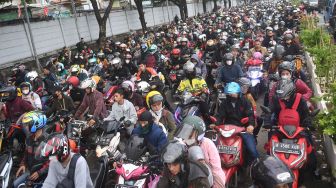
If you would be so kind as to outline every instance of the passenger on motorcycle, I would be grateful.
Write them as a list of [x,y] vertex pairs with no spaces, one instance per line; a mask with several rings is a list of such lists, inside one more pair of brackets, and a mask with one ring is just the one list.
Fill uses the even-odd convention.
[[166,135],[163,131],[161,127],[154,122],[154,119],[150,111],[144,111],[140,116],[138,120],[138,123],[132,132],[132,135],[137,135],[144,138],[145,142],[146,142],[149,149],[150,153],[155,155],[160,154],[164,146],[168,143],[168,139]]
[[71,75],[68,77],[73,76],[79,77],[77,78],[81,81],[83,81],[89,77],[89,75],[87,71],[79,66],[78,64],[75,64],[70,67],[70,71]]
[[186,91],[189,92],[195,96],[200,96],[201,99],[199,103],[199,109],[203,117],[207,124],[210,124],[211,122],[209,111],[209,107],[207,103],[209,91],[208,87],[205,80],[203,78],[196,76],[196,71],[195,66],[192,62],[187,62],[183,67],[184,73],[185,71],[186,78],[181,81],[177,89],[177,93],[181,94]]
[[29,81],[32,87],[32,91],[33,91],[39,95],[41,98],[43,95],[43,81],[41,77],[40,77],[36,71],[31,71],[26,74],[25,79],[28,83]]
[[224,66],[223,66],[219,69],[218,74],[216,80],[215,87],[217,88],[221,83],[228,84],[226,83],[237,81],[240,77],[244,77],[243,76],[242,68],[238,65],[233,62],[233,56],[231,53],[227,53],[225,56],[225,61]]
[[136,76],[136,80],[139,81],[143,81],[150,82],[150,81],[152,78],[157,76],[157,73],[154,68],[148,67],[147,67],[145,62],[141,62],[139,66],[138,72]]
[[301,54],[300,47],[298,44],[294,43],[294,35],[292,33],[288,33],[284,35],[284,47],[285,51],[283,55],[283,56],[292,55],[299,55]]
[[[309,107],[311,106],[310,101],[309,103],[311,96],[312,98],[312,90],[307,86],[305,82],[304,82],[300,79],[293,77],[292,75],[295,68],[293,63],[288,61],[283,61],[278,67],[278,72],[282,79],[284,79],[293,80],[296,89],[296,93],[300,93],[302,96],[306,101]],[[269,94],[269,101],[271,101],[270,105],[272,105],[272,101],[274,94],[275,96],[277,85],[280,83],[276,83],[278,84],[273,85],[273,89],[272,87]]]
[[21,64],[17,66],[15,66],[12,70],[12,76],[13,80],[11,81],[15,81],[15,86],[17,86],[18,87],[21,83],[25,81],[25,77],[27,73],[25,65]]
[[[90,171],[87,163],[84,157],[79,154],[75,154],[71,152],[69,141],[67,137],[63,134],[54,134],[49,135],[45,142],[42,142],[39,147],[40,149],[40,157],[45,158],[50,158],[54,156],[55,158],[51,159],[49,164],[48,175],[43,184],[43,188],[48,188],[63,187],[70,186],[69,183],[73,183],[73,187],[77,188],[81,187],[82,188],[93,188],[93,184],[90,175]],[[76,162],[74,168],[74,179],[67,181],[68,184],[64,183],[60,185],[65,179],[68,175],[69,170],[71,162],[76,155],[79,155],[79,157]]]
[[97,120],[100,120],[107,117],[108,113],[107,115],[106,107],[104,103],[103,94],[96,90],[96,86],[95,81],[90,78],[88,78],[81,83],[80,88],[84,90],[85,90],[86,93],[81,104],[77,110],[77,111],[74,116],[75,119],[77,119],[83,115],[83,114],[86,110],[88,107],[88,114],[93,115],[93,117],[88,123],[89,127],[95,124]]
[[167,109],[163,106],[164,97],[157,91],[152,91],[147,94],[146,98],[146,102],[149,110],[154,118],[154,122],[164,128],[168,134],[167,136],[169,140],[173,140],[176,129],[176,123],[173,114]]
[[122,65],[121,58],[117,57],[111,60],[113,61],[110,62],[112,66],[112,70],[109,73],[109,78],[111,81],[120,80],[126,80],[130,79],[131,75],[129,69],[125,66]]
[[44,180],[48,173],[49,159],[39,160],[35,158],[35,154],[39,153],[38,147],[41,142],[45,140],[46,137],[43,132],[43,128],[46,126],[47,120],[46,116],[42,112],[36,111],[32,111],[24,114],[21,120],[22,127],[28,130],[29,134],[26,140],[25,145],[25,149],[24,156],[20,164],[20,166],[16,174],[16,178],[13,184],[14,188],[18,187],[21,183],[29,183],[26,181],[38,182]]
[[68,74],[68,72],[65,68],[63,63],[58,62],[56,65],[56,69],[57,69],[56,75],[59,81],[65,80]]
[[188,152],[188,147],[178,141],[171,141],[164,149],[162,153],[162,160],[164,163],[164,167],[162,176],[157,184],[157,188],[184,188],[188,187],[197,188],[210,188],[210,185],[208,177],[210,173],[208,169],[205,165],[198,161],[188,160],[187,154]]
[[134,106],[137,111],[145,107],[144,101],[143,97],[139,94],[135,92],[135,86],[133,82],[129,80],[125,80],[121,85],[121,89],[122,87],[124,90],[124,94],[125,94],[124,98],[131,102]]
[[75,113],[76,107],[75,109],[74,103],[71,97],[64,94],[61,87],[59,86],[55,88],[54,93],[54,99],[51,108],[48,108],[47,112],[46,113],[47,117],[48,117],[53,114],[55,115],[56,113],[62,111],[60,110],[64,110],[70,112],[71,114]]
[[28,82],[24,82],[20,84],[20,87],[22,95],[22,99],[23,99],[31,103],[34,108],[34,109],[38,110],[42,110],[42,105],[41,100],[38,94],[32,91],[32,87],[30,83]]
[[191,57],[190,61],[195,65],[196,71],[196,75],[203,78],[204,79],[206,79],[207,75],[207,68],[205,63],[201,60],[199,58],[197,54],[193,54]]
[[[220,104],[217,116],[217,120],[216,125],[226,124],[231,124],[239,126],[246,126],[246,133],[241,134],[241,135],[246,146],[251,159],[254,160],[259,156],[256,146],[255,137],[254,139],[253,133],[255,125],[255,119],[252,107],[250,102],[246,98],[242,96],[241,92],[241,88],[239,84],[235,82],[231,82],[226,85],[223,92],[227,95],[227,98]],[[241,120],[247,116],[249,120],[247,125],[242,125]],[[216,126],[213,124],[209,126],[212,128]]]
[[216,146],[213,141],[206,137],[204,137],[206,129],[204,122],[200,117],[196,116],[187,116],[183,121],[183,125],[178,131],[176,135],[177,138],[181,138],[185,142],[187,146],[199,145],[201,147],[205,157],[205,161],[209,166],[213,175],[213,181],[214,179],[213,186],[215,188],[220,188],[225,186],[225,175],[221,167],[221,160]]

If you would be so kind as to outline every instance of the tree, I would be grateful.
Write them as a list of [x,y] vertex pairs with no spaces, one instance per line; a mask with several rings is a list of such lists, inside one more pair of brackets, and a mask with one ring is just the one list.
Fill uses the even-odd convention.
[[90,0],[91,3],[93,7],[95,16],[97,20],[99,27],[99,37],[97,43],[100,49],[104,44],[106,40],[106,22],[108,18],[109,14],[111,11],[114,0],[109,0],[109,3],[103,15],[104,16],[102,16],[98,7],[97,0]]
[[147,30],[146,22],[145,20],[144,13],[143,9],[142,0],[134,0],[134,1],[136,5],[139,16],[139,20],[140,20],[143,32],[145,32],[145,30]]
[[202,0],[203,10],[204,14],[207,10],[206,5],[207,1],[208,0]]
[[186,0],[169,0],[177,6],[179,7],[181,19],[184,21],[185,21],[188,16],[188,12]]
[[212,11],[217,11],[218,10],[217,1],[218,0],[213,0],[214,4],[214,10]]

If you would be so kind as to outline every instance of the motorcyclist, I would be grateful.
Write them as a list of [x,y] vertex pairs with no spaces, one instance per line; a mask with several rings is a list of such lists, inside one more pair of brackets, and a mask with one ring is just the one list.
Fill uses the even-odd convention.
[[14,80],[11,81],[15,81],[15,86],[17,86],[18,87],[21,83],[25,81],[25,76],[27,73],[25,65],[21,64],[17,66],[15,66],[12,70],[12,76]]
[[75,108],[74,103],[71,97],[63,94],[62,88],[58,86],[58,87],[55,88],[54,93],[54,100],[52,104],[51,108],[48,109],[46,113],[47,117],[48,117],[52,114],[54,114],[62,110],[65,110],[73,114],[75,112]]
[[272,46],[271,40],[272,41],[274,41],[274,37],[273,28],[269,27],[267,27],[266,30],[266,36],[264,40],[262,42],[262,46],[268,48]]
[[283,55],[283,56],[292,55],[299,55],[301,54],[300,47],[298,44],[294,43],[294,37],[292,33],[288,33],[284,35],[284,47],[285,51]]
[[216,145],[208,138],[203,135],[205,135],[206,127],[204,121],[200,117],[196,116],[187,116],[183,121],[183,125],[177,132],[175,137],[180,138],[186,143],[186,145],[190,147],[194,145],[198,145],[201,147],[205,157],[206,162],[209,166],[213,175],[214,182],[213,187],[218,188],[225,186],[225,175],[221,167],[221,161]]
[[31,103],[34,108],[34,109],[38,110],[42,110],[42,105],[41,100],[39,96],[39,95],[32,91],[32,87],[30,83],[28,82],[24,82],[20,84],[20,87],[22,95],[22,99],[23,99]]
[[135,87],[133,82],[129,80],[125,80],[121,85],[121,89],[122,87],[124,90],[124,94],[125,94],[124,98],[131,102],[134,106],[137,111],[145,107],[144,101],[143,97],[139,94],[135,92]]
[[109,77],[111,81],[120,80],[126,80],[130,79],[131,73],[130,75],[130,71],[127,67],[123,66],[121,61],[123,61],[118,57],[115,58],[110,61],[110,62],[112,66],[112,69],[110,73],[109,72]]
[[168,140],[166,135],[163,131],[161,127],[154,122],[154,119],[152,115],[149,111],[144,111],[139,117],[137,126],[133,129],[132,134],[133,135],[139,135],[139,136],[144,138],[147,145],[151,154],[158,154],[162,151],[163,147],[167,144]]
[[71,75],[68,77],[73,76],[79,77],[77,78],[81,81],[83,81],[89,77],[89,75],[87,71],[79,66],[78,64],[75,64],[70,67],[70,71]]
[[40,77],[36,71],[30,71],[32,72],[28,72],[25,77],[26,77],[26,81],[30,82],[30,83],[32,87],[32,91],[33,91],[39,95],[41,98],[43,95],[43,81],[41,77]]
[[82,89],[78,86],[80,86],[80,82],[78,78],[79,77],[74,76],[70,76],[67,80],[66,82],[69,84],[70,96],[72,99],[77,109],[78,105],[79,106],[85,95],[85,90]]
[[201,100],[199,102],[199,108],[200,112],[208,125],[209,124],[211,123],[211,120],[209,112],[209,107],[207,103],[208,96],[207,95],[209,94],[209,90],[205,80],[203,78],[196,76],[196,71],[195,66],[192,62],[187,62],[183,67],[184,73],[185,71],[185,76],[186,78],[181,81],[177,89],[177,93],[181,94],[186,91],[187,92],[189,92],[195,96],[200,96]]
[[285,49],[282,45],[276,45],[274,49],[274,52],[273,57],[269,65],[269,66],[266,67],[266,71],[267,69],[269,74],[273,74],[277,72],[278,65],[283,61],[282,59],[284,55]]
[[154,118],[154,122],[162,127],[166,130],[168,139],[171,140],[175,137],[174,136],[176,129],[176,122],[175,122],[173,114],[167,109],[163,106],[164,97],[157,91],[152,91],[147,94],[146,99],[146,103],[148,107],[149,110]]
[[66,79],[66,78],[68,74],[67,70],[65,68],[63,63],[58,62],[56,65],[57,73],[56,71],[56,76],[57,76],[59,81],[61,81],[65,79]]
[[255,52],[259,52],[262,53],[262,54],[264,57],[268,55],[268,52],[266,47],[261,46],[261,41],[257,40],[254,43],[254,47],[249,50],[248,54],[248,58],[251,58]]
[[[292,62],[284,61],[278,67],[278,72],[282,79],[286,79],[293,80],[294,84],[295,82],[296,93],[300,93],[309,105],[310,107],[311,105],[309,101],[312,96],[312,90],[307,86],[305,82],[304,82],[300,79],[298,79],[292,76],[294,67],[294,65]],[[271,88],[269,95],[269,101],[272,101],[273,97],[274,96],[276,92],[276,88],[278,84],[278,83],[274,85],[273,84],[273,88]],[[272,102],[269,104],[272,105]]]
[[124,66],[129,70],[131,75],[134,75],[137,71],[138,70],[132,59],[132,55],[128,54],[125,56],[125,64],[122,65]]
[[[216,114],[217,120],[216,125],[227,124],[231,124],[239,126],[246,126],[246,133],[241,134],[242,137],[247,149],[251,159],[247,161],[250,161],[255,159],[259,156],[258,152],[256,148],[255,137],[254,139],[253,133],[255,125],[255,119],[252,107],[250,102],[246,98],[241,96],[241,88],[239,84],[235,82],[230,82],[224,87],[224,92],[228,97],[221,103],[219,107],[218,114]],[[247,126],[241,124],[241,119],[248,117],[248,121]],[[214,124],[210,125],[211,128],[215,126]]]
[[139,66],[137,75],[136,76],[136,80],[139,81],[143,81],[150,82],[152,78],[157,76],[157,72],[155,71],[156,70],[150,67],[147,67],[145,62],[141,62]]
[[[39,147],[40,149],[40,156],[44,158],[48,158],[54,155],[56,158],[50,160],[49,168],[48,171],[48,175],[43,184],[43,188],[54,188],[60,186],[59,184],[67,177],[69,170],[71,162],[75,156],[81,154],[75,154],[71,152],[69,141],[67,137],[63,134],[52,133],[54,134],[49,135],[45,142],[41,143]],[[74,171],[74,180],[73,178],[74,187],[80,187],[93,188],[93,184],[90,175],[90,171],[87,163],[84,157],[81,156],[80,155],[75,164]],[[63,184],[63,186],[69,186]]]
[[88,107],[88,114],[93,115],[93,119],[89,120],[88,125],[90,126],[94,125],[96,121],[107,117],[107,113],[106,108],[104,103],[103,94],[96,90],[96,86],[95,81],[90,78],[88,78],[81,83],[80,86],[81,89],[85,90],[86,93],[81,104],[77,110],[77,111],[74,116],[75,119],[78,119],[86,110]]
[[233,62],[233,56],[231,53],[227,53],[225,56],[225,61],[224,66],[222,66],[218,72],[217,79],[216,77],[215,87],[217,87],[221,84],[223,83],[225,84],[230,82],[237,81],[240,77],[244,77],[243,76],[242,68],[238,65]]
[[164,163],[164,167],[162,175],[157,185],[157,188],[164,188],[168,187],[173,188],[184,188],[188,187],[197,188],[210,188],[210,184],[208,179],[209,173],[208,168],[200,162],[198,161],[187,160],[187,156],[188,150],[186,146],[178,141],[171,141],[164,149],[162,153],[162,160]]
[[193,54],[191,57],[190,61],[195,65],[196,71],[196,75],[203,78],[204,79],[206,79],[207,75],[207,68],[205,63],[201,60],[199,58],[197,54]]
[[[47,120],[46,116],[42,112],[36,111],[32,111],[24,114],[21,120],[22,126],[26,129],[28,129],[30,134],[26,140],[25,145],[25,149],[24,156],[20,164],[20,166],[16,173],[16,179],[13,184],[14,188],[18,187],[20,184],[29,181],[36,182],[44,180],[48,173],[49,159],[40,160],[36,159],[35,155],[38,151],[38,147],[41,142],[45,140],[45,136],[42,129],[46,126]],[[40,165],[40,168],[35,166]]]
[[186,61],[181,56],[181,50],[177,48],[175,48],[171,51],[170,62],[169,60],[170,64],[168,67],[169,69],[173,68],[177,70],[177,69],[181,69],[183,65]]

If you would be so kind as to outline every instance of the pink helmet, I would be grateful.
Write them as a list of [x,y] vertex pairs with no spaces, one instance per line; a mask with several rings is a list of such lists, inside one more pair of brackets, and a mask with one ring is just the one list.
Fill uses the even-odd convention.
[[135,88],[134,82],[130,81],[131,80],[127,80],[125,81],[121,84],[122,89],[123,88],[128,89],[132,91],[133,93]]
[[263,57],[263,55],[259,52],[254,52],[253,54],[253,58],[256,59],[262,59]]

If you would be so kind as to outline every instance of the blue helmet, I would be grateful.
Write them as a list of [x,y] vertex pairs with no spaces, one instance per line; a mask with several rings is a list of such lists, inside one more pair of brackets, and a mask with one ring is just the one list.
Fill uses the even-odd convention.
[[226,85],[224,89],[224,93],[227,94],[240,94],[241,92],[241,88],[239,84],[235,82],[231,82],[227,84]]
[[23,126],[26,126],[29,130],[31,133],[35,133],[37,130],[41,129],[46,126],[47,120],[46,115],[41,112],[37,111],[32,111],[28,112],[23,115],[22,122]]

